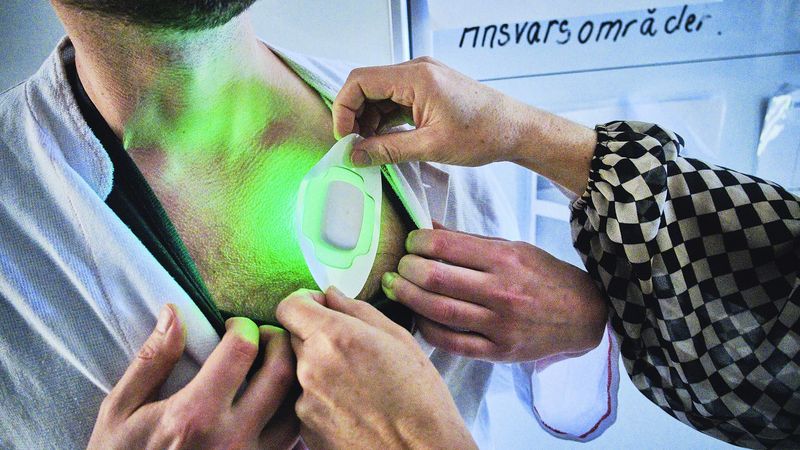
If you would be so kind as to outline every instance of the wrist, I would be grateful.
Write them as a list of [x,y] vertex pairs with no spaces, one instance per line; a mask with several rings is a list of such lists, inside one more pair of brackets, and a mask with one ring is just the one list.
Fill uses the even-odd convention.
[[438,415],[418,416],[414,426],[405,427],[405,432],[401,432],[401,448],[450,449],[455,448],[469,450],[478,449],[469,431],[460,416],[448,417],[440,411]]
[[591,163],[597,142],[597,135],[594,130],[553,114],[525,104],[524,112],[519,113],[519,136],[514,145],[514,162],[536,172],[567,189],[579,197],[584,193],[588,181]]
[[600,290],[591,278],[588,273],[566,262],[562,262],[575,272],[573,278],[573,289],[570,295],[579,300],[576,306],[574,316],[576,320],[572,327],[575,331],[571,353],[576,354],[581,354],[595,349],[601,342],[605,333],[608,320],[608,305]]
[[416,404],[404,418],[394,423],[392,427],[400,448],[450,449],[454,448],[471,450],[477,447],[446,387],[438,380],[442,390],[438,395],[432,395]]

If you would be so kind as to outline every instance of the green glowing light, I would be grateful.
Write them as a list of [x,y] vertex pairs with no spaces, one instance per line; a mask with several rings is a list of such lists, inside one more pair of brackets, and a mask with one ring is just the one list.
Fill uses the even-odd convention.
[[[193,256],[218,306],[229,311],[272,322],[277,303],[298,288],[317,288],[306,265],[294,231],[296,196],[303,177],[320,160],[332,143],[316,139],[297,118],[296,100],[272,89],[261,79],[240,79],[222,82],[210,77],[197,79],[185,74],[172,75],[185,78],[182,90],[166,89],[176,85],[175,81],[157,83],[125,126],[123,142],[127,150],[144,154],[155,148],[160,159],[154,188],[164,204],[163,192],[176,197],[168,211],[183,239],[195,242]],[[231,69],[219,68],[215,73],[229,73]]]

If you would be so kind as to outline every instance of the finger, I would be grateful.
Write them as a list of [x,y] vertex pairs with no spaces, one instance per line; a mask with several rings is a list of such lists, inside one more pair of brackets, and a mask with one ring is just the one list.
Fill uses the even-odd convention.
[[284,401],[295,381],[295,362],[288,333],[284,330],[271,326],[263,326],[259,328],[260,334],[260,344],[266,348],[264,362],[262,366],[251,379],[245,392],[235,405],[234,412],[244,422],[252,421],[255,429],[262,430],[273,417],[278,409]]
[[388,134],[393,128],[404,125],[414,125],[413,113],[411,109],[403,107],[397,107],[395,110],[381,114],[381,121],[377,129],[377,134]]
[[326,294],[329,309],[330,308],[360,320],[379,329],[389,332],[397,332],[398,326],[373,306],[363,301],[354,300],[347,297],[339,290],[333,286],[328,289]]
[[326,326],[329,321],[336,319],[337,312],[325,307],[326,303],[324,294],[318,292],[306,291],[299,291],[292,294],[279,304],[276,313],[277,320],[293,335],[302,340],[306,340],[320,329]]
[[143,345],[135,358],[121,379],[112,390],[106,400],[108,406],[111,410],[129,417],[133,412],[145,403],[156,397],[160,388],[169,376],[184,350],[184,332],[176,311],[176,307],[172,304],[163,306],[159,314],[156,328]]
[[299,440],[300,426],[300,422],[294,411],[294,401],[282,404],[278,412],[273,419],[263,430],[259,439],[261,444],[259,448],[270,449],[283,449],[296,448]]
[[359,118],[358,122],[361,136],[366,138],[374,136],[382,120],[380,111],[373,106],[366,108],[364,114]]
[[429,159],[431,154],[435,154],[431,148],[436,133],[430,128],[419,128],[414,130],[404,131],[399,131],[378,135],[368,138],[354,145],[351,158],[354,165],[360,166],[394,164],[411,161],[424,161]]
[[495,313],[485,307],[429,292],[422,289],[395,273],[386,273],[382,278],[382,289],[388,297],[405,305],[416,313],[431,320],[445,325],[451,328],[481,332],[496,319]]
[[474,303],[487,307],[491,306],[486,299],[490,297],[486,291],[495,285],[494,275],[425,258],[412,254],[402,257],[398,265],[398,273],[404,278],[425,290],[467,302]]
[[293,351],[295,355],[295,360],[302,360],[303,356],[304,341],[295,335],[290,333],[290,341]]
[[408,107],[412,106],[413,100],[413,91],[407,87],[399,84],[408,79],[409,67],[391,66],[383,66],[357,69],[352,71],[334,101],[332,108],[335,136],[339,139],[353,132],[358,111],[369,100],[374,101],[389,100]]
[[427,258],[445,261],[457,266],[483,271],[488,271],[499,264],[498,257],[503,253],[499,251],[505,241],[491,239],[453,231],[440,229],[420,229],[409,232],[406,242],[406,251],[411,254],[415,254]]
[[490,359],[495,348],[495,344],[484,336],[477,333],[460,331],[453,330],[443,325],[427,319],[423,317],[417,317],[417,328],[431,345],[451,353],[473,358],[486,359]]
[[375,106],[381,113],[383,115],[391,114],[401,110],[409,110],[409,108],[401,106],[389,100],[380,101],[375,103]]
[[216,406],[229,407],[232,403],[235,395],[241,386],[257,355],[260,336],[257,325],[250,319],[239,317],[229,319],[226,323],[226,332],[221,341],[204,364],[197,375],[189,384],[186,389],[199,391]]

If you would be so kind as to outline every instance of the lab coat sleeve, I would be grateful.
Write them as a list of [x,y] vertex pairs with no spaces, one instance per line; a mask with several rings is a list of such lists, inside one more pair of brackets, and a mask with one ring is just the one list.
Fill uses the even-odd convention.
[[616,421],[617,395],[619,380],[619,350],[616,338],[608,328],[601,342],[595,349],[579,357],[566,359],[553,363],[542,361],[515,364],[512,370],[516,392],[521,401],[528,405],[543,429],[556,437],[583,442],[589,441],[599,436]]
[[800,199],[772,182],[681,156],[682,138],[656,125],[636,122],[614,122],[597,127],[598,141],[585,194],[573,203],[571,224],[574,243],[589,272],[610,302],[610,324],[618,338],[624,364],[635,386],[654,403],[683,422],[707,434],[738,445],[753,447],[795,447],[800,445],[800,229]]

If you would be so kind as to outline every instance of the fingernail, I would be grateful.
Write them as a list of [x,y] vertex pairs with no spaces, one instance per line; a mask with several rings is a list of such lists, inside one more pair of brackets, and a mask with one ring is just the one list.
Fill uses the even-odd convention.
[[174,315],[172,310],[169,306],[165,305],[161,308],[159,315],[157,323],[157,331],[162,334],[166,333],[172,323]]
[[381,281],[382,289],[388,298],[393,301],[397,301],[396,296],[393,291],[393,285],[395,280],[398,275],[391,272],[387,272],[382,276]]
[[413,237],[415,236],[416,230],[412,230],[407,236],[405,243],[405,248],[407,253],[413,253],[412,249],[412,245]]
[[226,328],[226,331],[232,332],[238,334],[243,339],[256,345],[258,345],[260,336],[259,335],[259,330],[255,323],[246,318],[240,317],[235,317],[227,320],[225,324]]
[[262,325],[258,328],[260,334],[264,334],[269,338],[279,335],[286,331],[281,328],[270,325]]
[[372,164],[372,160],[368,153],[363,150],[353,150],[351,154],[351,159],[352,163],[356,166],[369,166]]
[[327,291],[327,295],[333,295],[347,299],[349,298],[340,290],[335,286],[331,285],[328,289]]

